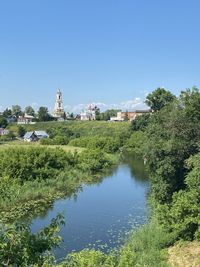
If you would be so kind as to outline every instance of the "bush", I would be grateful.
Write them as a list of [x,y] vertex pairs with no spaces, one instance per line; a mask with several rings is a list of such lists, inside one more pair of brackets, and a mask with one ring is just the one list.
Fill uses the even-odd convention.
[[16,147],[14,148],[9,148],[0,150],[0,159],[1,157],[0,166],[0,170],[1,176],[7,176],[12,179],[18,179],[22,181],[28,180],[41,179],[46,179],[50,177],[56,177],[61,171],[73,166],[76,162],[75,156],[60,149],[55,149],[39,147],[27,147],[23,148]]
[[136,131],[138,132],[134,132],[131,136],[130,139],[128,139],[124,146],[124,147],[132,152],[137,155],[142,156],[144,155],[144,151],[143,146],[145,145],[146,141],[146,137],[145,133],[141,131]]
[[177,239],[192,240],[196,238],[200,240],[200,179],[200,153],[195,156],[191,157],[187,162],[187,167],[188,165],[191,169],[187,175],[185,181],[186,186],[185,190],[181,190],[173,194],[173,199],[171,204],[163,207],[160,211],[159,216],[162,223],[169,231],[173,232]]
[[[64,223],[63,221],[63,217],[59,215],[57,218],[52,220],[50,225],[41,230],[37,233],[33,234],[28,226],[23,224],[6,225],[0,224],[0,246],[1,250],[0,257],[0,261],[2,266],[41,266],[45,263],[52,263],[54,257],[50,253],[54,247],[56,247],[61,243],[61,238],[57,234],[59,230],[58,226]],[[49,264],[45,266],[50,266]]]
[[69,138],[66,136],[60,136],[58,135],[51,139],[52,138],[45,138],[40,140],[40,143],[43,145],[67,145],[69,142]]
[[92,173],[96,173],[112,165],[113,162],[110,159],[106,153],[99,149],[91,150],[86,150],[79,154],[78,157],[78,168],[82,169],[84,171],[91,171]]
[[121,146],[122,145],[119,137],[114,137],[116,136],[111,137],[97,136],[91,136],[87,137],[81,137],[70,141],[69,145],[73,146],[90,148],[91,149],[100,149],[108,153],[114,153],[118,151]]

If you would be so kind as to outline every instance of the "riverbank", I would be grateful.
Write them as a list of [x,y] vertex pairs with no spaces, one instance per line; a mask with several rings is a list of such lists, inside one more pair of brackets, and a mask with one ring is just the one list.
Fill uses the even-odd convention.
[[0,155],[1,159],[0,166],[1,175],[0,188],[1,195],[0,200],[0,211],[1,221],[6,222],[10,222],[17,221],[21,218],[26,217],[28,220],[38,213],[45,212],[50,207],[55,200],[64,197],[67,193],[68,197],[76,194],[83,184],[100,181],[103,173],[112,166],[118,163],[119,157],[118,155],[111,155],[95,150],[91,151],[87,150],[82,151],[80,154],[67,152],[59,148],[55,149],[38,146],[19,146],[15,146],[0,150]]

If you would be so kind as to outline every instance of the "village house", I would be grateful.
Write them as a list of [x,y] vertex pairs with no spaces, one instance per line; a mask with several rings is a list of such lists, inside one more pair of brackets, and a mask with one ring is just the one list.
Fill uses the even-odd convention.
[[149,114],[153,112],[150,110],[134,110],[136,111],[131,111],[121,112],[123,111],[117,112],[117,117],[112,117],[111,116],[110,121],[123,121],[127,118],[128,121],[132,121],[135,120],[136,117],[139,116],[146,114]]
[[0,128],[0,136],[7,135],[9,134],[9,130],[3,129],[5,128]]
[[41,139],[45,138],[49,138],[49,135],[44,131],[31,131],[33,132],[28,132],[25,134],[23,139],[25,140],[23,141],[30,142],[36,142],[40,140]]
[[18,120],[17,121],[18,126],[19,125],[28,124],[35,124],[35,122],[33,122],[34,116],[29,115],[25,114],[24,116],[19,116]]

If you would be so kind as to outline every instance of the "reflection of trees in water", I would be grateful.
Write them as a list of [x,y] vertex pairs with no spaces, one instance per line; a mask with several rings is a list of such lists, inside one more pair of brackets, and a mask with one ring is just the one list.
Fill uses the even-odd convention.
[[126,153],[128,154],[125,154],[123,158],[124,158],[124,163],[125,163],[129,166],[132,178],[137,181],[142,183],[146,183],[149,179],[148,178],[148,174],[146,170],[142,159],[139,159],[137,158],[133,155]]
[[[84,185],[99,185],[106,179],[112,179],[115,174],[117,173],[119,165],[116,165],[109,169],[108,169],[100,174],[91,176],[86,178],[86,180],[80,183],[84,183],[81,186],[79,183],[75,183],[71,188],[67,188],[67,189],[64,195],[59,199],[73,199],[75,202],[77,199],[79,194],[83,191],[84,187]],[[129,153],[124,153],[122,157],[122,162],[128,165],[130,169],[131,177],[136,181],[142,184],[146,184],[148,181],[148,175],[145,169],[144,164],[142,159],[139,159]],[[26,218],[22,218],[23,222],[31,222],[31,220],[39,217],[41,219],[46,218],[49,212],[50,211],[54,209],[54,202],[60,198],[56,199],[53,199],[50,201],[46,203],[41,207],[30,214],[30,216],[26,216]]]
[[84,188],[84,185],[100,185],[103,181],[105,179],[113,178],[112,177],[117,171],[118,170],[118,166],[113,166],[112,168],[108,169],[97,175],[92,175],[85,178],[85,182],[83,179],[80,186],[79,182],[75,183],[71,188],[67,188],[65,193],[65,195],[63,191],[63,195],[61,198],[53,199],[50,201],[44,204],[40,207],[34,211],[31,212],[30,216],[23,217],[22,220],[24,222],[30,223],[32,220],[37,218],[44,219],[48,214],[48,213],[54,209],[54,205],[55,201],[62,199],[62,200],[65,199],[77,201],[78,195],[79,197],[80,192],[82,192]]

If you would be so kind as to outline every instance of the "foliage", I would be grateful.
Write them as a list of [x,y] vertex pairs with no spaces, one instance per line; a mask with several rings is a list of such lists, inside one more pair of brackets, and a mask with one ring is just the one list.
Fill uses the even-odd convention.
[[4,118],[6,117],[0,116],[0,128],[6,128],[8,124],[7,120]]
[[73,146],[84,147],[92,149],[100,148],[99,149],[103,150],[108,153],[113,153],[117,152],[122,145],[122,144],[119,137],[106,137],[100,136],[96,135],[98,136],[93,136],[77,138],[70,141],[69,145]]
[[88,266],[95,267],[114,267],[116,266],[115,261],[115,257],[111,254],[112,255],[107,255],[100,251],[94,250],[90,250],[86,249],[81,251],[78,253],[73,253],[69,254],[65,260],[58,266],[61,267],[90,267]]
[[52,138],[45,138],[40,140],[40,143],[43,145],[67,145],[69,142],[69,138],[67,136],[57,135],[56,137]]
[[28,115],[35,116],[35,112],[33,108],[31,106],[27,106],[25,109],[25,113]]
[[61,238],[57,234],[59,230],[59,226],[64,223],[62,215],[58,215],[57,218],[52,220],[49,226],[45,227],[37,233],[33,234],[31,231],[29,226],[22,224],[18,224],[10,225],[0,224],[0,261],[2,266],[32,266],[36,264],[40,266],[45,263],[52,263],[54,258],[50,253],[52,249],[60,244]]
[[0,166],[0,172],[2,177],[7,176],[13,179],[17,179],[21,181],[39,179],[47,179],[50,177],[55,177],[63,170],[68,168],[68,166],[72,166],[76,163],[75,155],[66,152],[60,149],[54,150],[54,149],[38,147],[32,148],[34,147],[14,147],[12,148],[8,148],[0,151],[0,159],[1,157]]
[[169,245],[170,236],[156,223],[150,223],[138,230],[133,232],[129,237],[129,238],[125,244],[121,249],[119,253],[119,261],[117,267],[141,266],[141,267],[145,266],[152,267],[167,267],[167,259],[166,261],[167,256],[163,249]]
[[162,109],[164,107],[170,103],[175,100],[175,96],[169,91],[168,91],[163,88],[157,88],[156,90],[151,93],[147,95],[146,100],[146,104],[154,111],[158,111]]
[[45,121],[43,122],[48,121],[49,121],[53,120],[52,116],[49,114],[48,109],[49,108],[44,107],[40,107],[38,113],[38,120],[42,122]]
[[138,266],[145,267],[143,266],[154,267],[167,267],[167,256],[163,249],[169,244],[170,236],[161,228],[157,224],[153,223],[143,227],[140,229],[130,234],[128,239],[125,243],[119,250],[115,252],[111,252],[107,255],[100,251],[90,250],[85,249],[85,250],[76,253],[72,253],[67,256],[66,260],[57,266],[62,267],[90,267],[88,266],[97,267],[123,267]]
[[134,154],[139,156],[143,156],[143,151],[144,149],[142,148],[144,144],[145,144],[147,140],[146,141],[146,136],[144,132],[140,131],[136,131],[138,132],[133,132],[129,139],[127,141],[124,146],[126,148],[130,151],[134,153]]
[[18,105],[13,105],[12,108],[12,115],[16,116],[18,118],[21,114],[22,116],[22,110],[20,106]]
[[4,118],[8,118],[12,116],[12,110],[7,108],[7,110],[6,108],[3,112],[3,116]]
[[200,241],[200,152],[198,154],[192,157],[187,161],[187,165],[190,169],[190,171],[187,175],[185,180],[186,188],[174,193],[173,195],[173,199],[171,204],[163,207],[162,218],[160,218],[165,226],[167,230],[174,232],[175,236],[182,239],[187,240],[193,240],[196,236]]
[[149,114],[143,114],[145,115],[138,116],[132,121],[131,126],[132,130],[135,131],[141,131],[145,130],[150,123],[151,121],[151,116],[153,115]]
[[96,119],[98,120],[105,121],[109,121],[111,117],[115,117],[117,116],[117,112],[122,111],[117,109],[110,109],[108,110],[104,111],[106,112],[100,112],[102,113],[98,112],[96,115]]
[[[54,135],[60,134],[65,135],[69,130],[74,136],[74,138],[80,137],[91,136],[97,135],[106,137],[109,136],[120,136],[123,138],[128,138],[130,135],[130,123],[128,122],[112,123],[105,121],[69,121],[61,122],[53,121],[50,121],[46,122],[39,122],[35,124],[31,125],[23,125],[27,132],[28,131],[35,131],[39,129],[42,130],[47,131],[53,139]],[[9,129],[16,133],[17,130],[17,125],[13,124],[9,126]],[[53,136],[51,136],[52,132]]]
[[200,95],[199,91],[197,87],[193,87],[192,89],[186,89],[186,91],[182,91],[180,96],[181,106],[183,107],[188,118],[188,119],[193,121],[194,120],[198,123],[200,119]]
[[94,149],[90,150],[86,150],[79,154],[78,157],[78,168],[79,168],[85,171],[91,171],[92,173],[96,173],[105,169],[112,165],[112,162],[106,153],[104,152],[100,149]]
[[26,131],[23,126],[19,125],[18,127],[18,131],[17,132],[19,137],[21,138],[25,135]]

